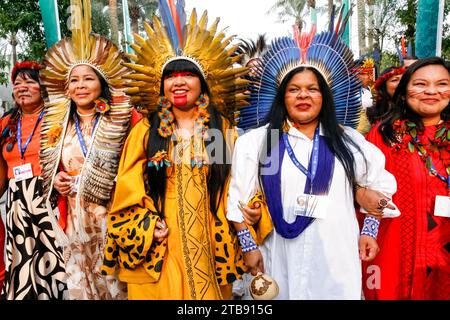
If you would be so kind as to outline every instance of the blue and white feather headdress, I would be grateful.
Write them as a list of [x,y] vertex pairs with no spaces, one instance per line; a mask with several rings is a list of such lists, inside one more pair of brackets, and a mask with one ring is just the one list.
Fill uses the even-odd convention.
[[341,25],[341,15],[338,24],[334,30],[334,21],[332,20],[328,31],[315,34],[315,25],[309,33],[299,36],[298,29],[294,29],[294,38],[284,37],[273,40],[267,52],[261,56],[261,61],[255,68],[255,76],[250,86],[250,106],[242,109],[239,115],[239,127],[245,130],[268,124],[270,111],[279,87],[285,77],[290,71],[303,66],[315,68],[324,78],[330,87],[332,93],[338,120],[340,124],[357,128],[361,112],[361,100],[360,96],[361,84],[353,71],[354,67],[353,55],[351,51],[341,38],[348,16]]

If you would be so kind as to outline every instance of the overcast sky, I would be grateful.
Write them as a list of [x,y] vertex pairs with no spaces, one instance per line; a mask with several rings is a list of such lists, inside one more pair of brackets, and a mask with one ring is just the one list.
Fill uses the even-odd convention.
[[[277,12],[270,10],[277,0],[226,0],[222,1],[216,0],[186,0],[186,10],[189,16],[190,11],[195,7],[199,16],[204,10],[208,10],[208,16],[211,22],[217,17],[221,18],[219,28],[228,26],[227,35],[234,34],[241,38],[256,39],[258,34],[266,33],[268,39],[291,34],[294,21],[292,18],[286,23],[279,22]],[[323,14],[318,14],[318,31],[322,31],[328,24],[328,17],[325,5],[327,1],[323,0],[319,0],[316,7],[323,7]],[[352,36],[351,46],[355,53],[358,48],[357,46],[356,21],[356,13],[354,13],[352,19],[351,32]],[[310,24],[310,18],[308,13],[304,19],[308,24],[306,28],[309,32]]]
[[189,13],[195,7],[199,15],[206,9],[211,22],[217,17],[222,18],[219,27],[229,26],[228,33],[240,36],[238,37],[255,39],[258,33],[265,33],[270,39],[276,36],[285,35],[290,32],[293,21],[284,24],[277,22],[277,16],[275,13],[271,14],[266,14],[276,1],[274,0],[227,0],[223,1],[211,0],[188,0],[186,3],[186,9]]

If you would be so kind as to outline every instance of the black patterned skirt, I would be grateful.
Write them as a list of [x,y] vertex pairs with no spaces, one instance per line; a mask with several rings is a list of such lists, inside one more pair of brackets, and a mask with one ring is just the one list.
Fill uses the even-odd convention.
[[55,244],[55,236],[49,214],[42,196],[41,180],[38,176],[16,183],[14,179],[10,179],[7,193],[6,214],[6,249],[5,262],[6,268],[5,279],[1,295],[2,299],[18,300],[29,299],[62,299],[66,293],[65,272],[62,250]]

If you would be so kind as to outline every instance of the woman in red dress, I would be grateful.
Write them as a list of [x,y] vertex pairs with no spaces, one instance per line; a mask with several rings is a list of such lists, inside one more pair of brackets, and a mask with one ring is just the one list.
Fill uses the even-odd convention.
[[390,116],[369,132],[367,139],[382,150],[386,158],[386,169],[394,175],[398,185],[397,192],[392,199],[401,212],[401,216],[394,219],[382,219],[378,235],[380,252],[376,258],[363,266],[363,276],[364,294],[367,299],[450,299],[450,220],[449,216],[450,166],[450,116],[450,66],[440,58],[428,58],[419,61],[410,66],[404,74],[394,96],[394,107]]

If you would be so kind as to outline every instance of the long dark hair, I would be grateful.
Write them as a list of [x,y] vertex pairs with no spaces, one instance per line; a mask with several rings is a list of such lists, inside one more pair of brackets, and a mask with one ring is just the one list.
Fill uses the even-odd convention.
[[[387,81],[390,79],[386,79],[381,85],[380,87],[376,89],[376,100],[374,105],[366,109],[366,113],[369,121],[372,125],[379,120],[380,120],[387,116],[387,113],[391,110],[392,106],[392,99],[389,95],[387,89]],[[398,68],[392,66],[385,69],[379,76],[382,76]]]
[[[230,153],[223,135],[221,135],[224,159],[221,163],[210,163],[207,184],[210,208],[211,212],[215,215],[220,201],[223,194],[224,185],[229,174],[231,165],[226,160],[230,158]],[[161,217],[164,217],[166,186],[167,188],[167,175],[166,170],[157,170],[153,167],[148,167],[146,171],[148,177],[149,195],[152,199]],[[158,132],[160,121],[157,110],[148,115],[150,126],[147,150],[148,158],[154,156],[156,152],[163,150],[168,152],[170,137],[165,138],[160,136]],[[201,85],[201,93],[211,96],[208,86],[199,69],[192,63],[183,59],[171,61],[165,68],[162,75],[163,80],[165,76],[175,72],[185,71],[193,73],[199,77]],[[208,110],[210,114],[209,129],[217,129],[223,132],[222,122],[222,118],[219,112],[210,103]],[[162,97],[164,94],[164,84],[161,80],[160,91]],[[205,140],[206,147],[214,141]],[[212,155],[209,155],[210,160]]]
[[261,177],[261,172],[263,164],[267,162],[266,158],[272,149],[279,141],[271,141],[271,130],[278,130],[278,137],[281,137],[284,123],[288,115],[284,99],[286,89],[289,81],[298,73],[308,70],[312,71],[317,77],[319,88],[322,94],[322,106],[319,115],[319,122],[322,126],[325,140],[332,151],[342,164],[346,173],[347,178],[352,186],[355,184],[355,160],[352,152],[347,145],[348,144],[353,146],[362,153],[360,149],[347,135],[337,121],[333,99],[331,91],[323,76],[314,68],[302,66],[293,70],[286,75],[279,88],[271,109],[270,120],[266,136],[262,150],[267,150],[261,153],[259,161],[259,177]]
[[[424,125],[421,116],[415,112],[408,106],[406,96],[407,98],[407,86],[409,83],[413,74],[419,69],[431,65],[442,65],[450,74],[450,65],[441,58],[439,57],[431,57],[423,59],[417,61],[408,67],[403,75],[401,80],[396,90],[393,98],[394,106],[389,116],[384,120],[382,122],[378,129],[383,138],[385,144],[389,145],[398,142],[397,139],[396,134],[393,128],[393,123],[398,119],[402,120],[407,119],[416,124],[417,129],[420,133],[424,128]],[[441,117],[444,121],[448,121],[450,117],[450,102],[445,109],[441,113]]]

